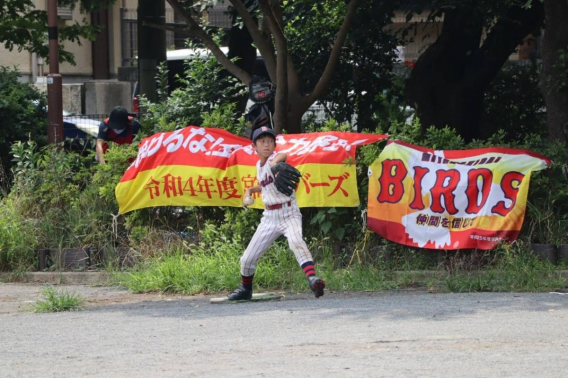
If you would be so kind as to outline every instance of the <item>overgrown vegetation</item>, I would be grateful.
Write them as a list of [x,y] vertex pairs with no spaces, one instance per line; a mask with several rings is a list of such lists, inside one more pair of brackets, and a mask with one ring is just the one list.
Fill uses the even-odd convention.
[[[39,110],[45,108],[46,102],[45,96],[38,91],[35,87],[28,83],[23,83],[19,81],[20,74],[16,68],[0,67],[0,164],[6,173],[10,173],[11,163],[10,150],[11,144],[20,141],[32,140],[41,146],[47,144],[47,117]],[[7,175],[0,175],[0,187],[8,186],[7,179]]]

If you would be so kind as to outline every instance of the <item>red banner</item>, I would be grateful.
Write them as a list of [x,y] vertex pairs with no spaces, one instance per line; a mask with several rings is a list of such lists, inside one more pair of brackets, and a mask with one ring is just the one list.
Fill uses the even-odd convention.
[[[235,136],[223,129],[190,126],[173,132],[156,134],[141,141],[137,158],[125,173],[116,189],[116,196],[122,213],[141,208],[155,206],[242,206],[242,195],[247,188],[257,185],[255,168],[258,158],[250,140]],[[356,147],[386,139],[386,135],[365,134],[341,132],[324,132],[320,133],[278,135],[276,151],[286,153],[290,164],[297,167],[303,174],[296,195],[299,206],[323,207],[356,206],[359,202],[356,179],[355,162]],[[256,201],[254,207],[263,208],[261,201]]]

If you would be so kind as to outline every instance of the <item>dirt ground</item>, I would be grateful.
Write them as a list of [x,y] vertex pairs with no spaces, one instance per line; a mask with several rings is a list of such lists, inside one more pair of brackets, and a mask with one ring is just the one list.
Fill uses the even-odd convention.
[[[259,302],[222,305],[209,303],[212,296],[173,296],[154,294],[133,294],[122,288],[100,286],[0,283],[0,375],[4,378],[41,377],[189,377],[407,377],[473,378],[486,377],[564,378],[568,369],[567,343],[568,295],[547,293],[431,293],[412,290],[393,290],[377,292],[328,292],[319,300],[307,293],[287,293],[281,301]],[[76,293],[86,299],[85,311],[38,314],[30,312],[46,286]]]
[[[135,294],[123,288],[115,287],[92,286],[84,285],[56,285],[32,283],[0,283],[0,315],[13,314],[32,311],[34,303],[43,296],[41,293],[45,288],[52,287],[56,289],[70,293],[75,293],[85,299],[85,306],[90,307],[105,306],[119,304],[135,303],[139,302],[170,301],[181,299],[181,296],[156,294],[155,293]],[[202,298],[206,300],[205,296],[193,296],[197,299]]]

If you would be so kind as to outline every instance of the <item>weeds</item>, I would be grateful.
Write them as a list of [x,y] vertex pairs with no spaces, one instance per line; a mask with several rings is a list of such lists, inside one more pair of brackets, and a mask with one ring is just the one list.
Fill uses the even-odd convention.
[[[209,230],[204,237],[208,241],[193,247],[191,251],[180,248],[167,255],[157,256],[149,259],[135,270],[123,276],[119,282],[135,292],[148,292],[153,291],[188,294],[209,293],[234,289],[240,282],[240,258],[245,246],[238,238],[232,240],[221,235],[214,239],[215,232]],[[344,261],[350,257],[334,253],[333,248],[318,241],[311,240],[311,250],[315,261],[317,274],[324,279],[329,290],[337,291],[350,290],[359,291],[380,290],[420,286],[424,285],[411,273],[423,266],[422,258],[411,254],[405,258],[398,257],[391,262],[374,265],[364,261],[345,266]],[[293,254],[288,248],[286,241],[282,239],[272,245],[259,262],[254,279],[255,290],[282,290],[301,292],[309,290],[306,279]],[[401,267],[409,270],[407,275],[396,275],[385,266],[393,267]]]
[[63,291],[58,291],[52,288],[47,288],[42,291],[43,299],[36,302],[35,307],[35,312],[42,313],[51,312],[78,311],[83,309],[84,299],[80,296],[76,294]]
[[512,245],[502,245],[492,252],[494,258],[479,270],[466,271],[456,267],[446,278],[444,282],[446,290],[454,292],[541,292],[559,289],[568,288],[568,280],[548,262],[540,261],[537,256],[532,253],[528,244],[518,242]]

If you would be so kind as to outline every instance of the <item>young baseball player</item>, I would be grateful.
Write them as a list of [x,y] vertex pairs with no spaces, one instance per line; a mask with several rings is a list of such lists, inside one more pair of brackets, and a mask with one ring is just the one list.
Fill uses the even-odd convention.
[[283,194],[277,189],[272,168],[279,163],[285,162],[287,155],[283,153],[275,154],[276,140],[276,134],[270,127],[262,127],[254,131],[252,139],[253,145],[260,159],[257,165],[257,177],[260,185],[245,190],[243,202],[247,207],[253,203],[252,194],[261,192],[265,208],[261,222],[243,255],[241,259],[241,272],[242,282],[240,286],[227,297],[231,300],[246,300],[251,298],[253,291],[252,286],[256,265],[260,258],[274,241],[282,234],[287,238],[290,248],[294,253],[308,280],[309,285],[316,298],[324,295],[325,282],[315,275],[315,270],[312,256],[303,239],[302,230],[302,216],[296,201],[294,191],[290,190],[289,195]]

